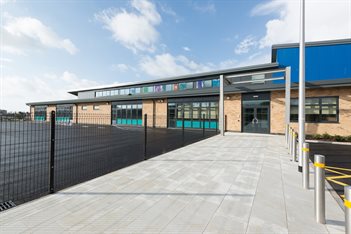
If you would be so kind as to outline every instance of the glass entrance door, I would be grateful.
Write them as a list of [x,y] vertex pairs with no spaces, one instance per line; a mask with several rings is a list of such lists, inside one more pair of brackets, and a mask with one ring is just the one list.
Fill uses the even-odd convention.
[[269,114],[270,106],[269,93],[268,98],[266,92],[264,95],[254,94],[247,94],[243,95],[242,109],[243,113],[242,114],[243,132],[258,133],[270,133],[270,118]]

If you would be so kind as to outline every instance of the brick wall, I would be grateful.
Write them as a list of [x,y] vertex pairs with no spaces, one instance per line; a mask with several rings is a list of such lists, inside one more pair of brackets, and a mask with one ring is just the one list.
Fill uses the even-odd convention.
[[155,115],[156,113],[155,120],[155,127],[162,128],[167,128],[167,108],[168,110],[167,100],[165,99],[157,99],[159,100],[155,100]]
[[56,105],[48,105],[47,108],[47,113],[46,111],[47,115],[46,121],[47,120],[49,123],[51,119],[51,112],[54,111],[56,112]]
[[224,100],[224,114],[227,115],[226,131],[235,131],[240,132],[241,130],[241,94],[232,94],[228,95],[225,95]]
[[[87,103],[77,104],[78,114],[78,123],[95,124],[101,124],[110,125],[111,123],[111,104],[107,102],[101,102],[99,103]],[[98,110],[94,110],[94,105],[100,106]],[[82,109],[83,105],[87,107],[86,111]],[[74,118],[75,116],[75,110],[74,112]],[[76,109],[75,105],[73,108]]]
[[143,121],[143,127],[144,125],[144,114],[147,114],[147,125],[150,127],[154,126],[153,125],[153,119],[154,109],[154,105],[153,100],[143,100],[142,105]]
[[[320,134],[327,133],[333,135],[351,135],[351,88],[349,87],[344,88],[332,88],[310,89],[306,89],[306,97],[334,96],[339,96],[339,123],[306,123],[306,134]],[[285,99],[284,101],[285,91],[276,91],[272,92],[271,99],[271,133],[284,133],[285,117]],[[294,98],[298,97],[298,90],[292,90],[291,97]],[[297,132],[298,128],[298,123],[291,123],[291,125]]]
[[34,120],[34,106],[30,106],[30,117],[33,122]]

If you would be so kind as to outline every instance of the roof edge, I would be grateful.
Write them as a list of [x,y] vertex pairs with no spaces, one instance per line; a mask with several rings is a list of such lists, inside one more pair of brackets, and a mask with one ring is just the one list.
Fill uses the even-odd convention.
[[280,65],[277,63],[266,63],[262,64],[246,66],[228,69],[219,70],[197,73],[178,76],[168,77],[164,78],[145,81],[139,81],[119,84],[103,87],[94,87],[85,89],[81,89],[68,91],[68,93],[72,94],[77,96],[79,92],[108,89],[133,86],[137,85],[150,84],[169,81],[195,78],[207,76],[224,74],[231,73],[236,73],[245,72],[249,70],[255,70],[273,68],[277,67]]
[[[351,44],[351,38],[346,38],[342,39],[329,40],[319,41],[314,41],[306,42],[305,45],[308,46],[317,46],[328,45],[347,44]],[[280,44],[276,44],[272,45],[272,50],[282,48],[292,48],[299,47],[299,43],[284,43]]]

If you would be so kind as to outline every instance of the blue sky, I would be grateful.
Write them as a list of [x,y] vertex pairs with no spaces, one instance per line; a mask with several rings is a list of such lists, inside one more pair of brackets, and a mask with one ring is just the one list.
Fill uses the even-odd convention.
[[[75,98],[67,94],[68,90],[125,82],[145,80],[162,77],[170,77],[176,75],[222,69],[270,62],[271,45],[277,43],[298,42],[299,1],[289,0],[268,0],[264,1],[246,0],[228,0],[216,1],[196,0],[160,1],[152,0],[106,1],[27,1],[0,0],[1,14],[1,93],[0,108],[11,110],[28,110],[24,103],[33,101]],[[351,3],[347,0],[306,1],[306,34],[307,40],[325,40],[351,37]]]

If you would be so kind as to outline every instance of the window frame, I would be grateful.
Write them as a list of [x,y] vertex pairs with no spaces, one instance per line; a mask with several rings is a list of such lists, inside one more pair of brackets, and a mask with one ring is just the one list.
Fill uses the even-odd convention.
[[82,111],[87,111],[88,109],[88,105],[82,105],[81,108]]
[[[340,110],[339,103],[339,96],[312,96],[310,97],[306,97],[306,99],[311,98],[311,99],[313,98],[318,99],[319,114],[318,115],[318,121],[304,121],[307,123],[340,123],[339,121],[340,119],[339,114]],[[322,112],[322,107],[324,106],[336,106],[336,120],[334,121],[329,121],[321,120]],[[325,98],[336,98],[336,104],[322,104],[322,99]],[[291,117],[291,109],[292,105],[290,105],[290,122],[298,122],[298,120],[292,120]],[[291,98],[291,102],[289,103],[292,103],[292,100],[298,100],[298,98]],[[305,105],[308,106],[314,106],[317,104],[312,104],[310,105]],[[296,107],[298,107],[298,105],[293,105]],[[298,117],[298,114],[297,115]],[[306,120],[306,117],[305,118]]]
[[100,110],[100,105],[93,105],[93,110],[96,111]]

